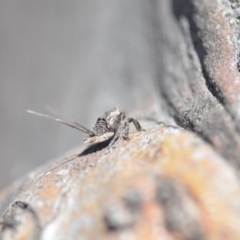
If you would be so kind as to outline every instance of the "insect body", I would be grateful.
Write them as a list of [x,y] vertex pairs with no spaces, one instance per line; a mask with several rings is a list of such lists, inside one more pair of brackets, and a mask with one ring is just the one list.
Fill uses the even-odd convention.
[[137,130],[138,131],[142,131],[141,127],[139,123],[136,119],[131,117],[126,119],[126,115],[122,108],[116,107],[104,113],[103,116],[98,118],[92,131],[86,128],[78,123],[74,122],[72,123],[68,123],[60,119],[51,117],[47,115],[42,114],[28,110],[27,112],[43,117],[45,117],[56,121],[71,127],[79,130],[89,135],[84,139],[84,143],[99,143],[111,139],[111,142],[109,143],[109,147],[113,145],[117,141],[119,137],[121,137],[126,140],[128,140],[129,130],[129,124],[132,122]]

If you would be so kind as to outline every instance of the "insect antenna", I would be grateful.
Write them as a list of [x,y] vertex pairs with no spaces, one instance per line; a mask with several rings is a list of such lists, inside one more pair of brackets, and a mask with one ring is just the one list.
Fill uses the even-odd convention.
[[[74,125],[78,127],[86,130],[86,133],[88,133],[90,137],[91,136],[95,136],[95,134],[91,131],[80,124],[74,120],[71,121],[72,125]],[[48,105],[45,107],[47,111],[56,116],[55,117],[55,118],[59,118],[59,111],[52,107],[53,106]]]
[[91,136],[95,136],[95,133],[86,128],[77,122],[75,121],[71,122],[73,123],[73,125],[83,129],[87,132],[85,133],[87,133]]
[[43,114],[33,111],[29,110],[27,110],[28,113],[33,114],[38,116],[47,118],[58,122],[73,128],[81,131],[90,135],[91,136],[95,136],[94,132],[90,131],[90,130],[79,124],[77,124],[77,126],[73,124],[68,123],[58,118],[56,118]]

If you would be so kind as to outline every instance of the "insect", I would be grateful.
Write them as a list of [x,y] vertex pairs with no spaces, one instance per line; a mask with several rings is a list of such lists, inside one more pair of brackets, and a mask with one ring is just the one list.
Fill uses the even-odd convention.
[[106,112],[102,116],[98,118],[94,126],[92,131],[88,129],[76,122],[70,123],[63,121],[63,120],[29,110],[26,112],[33,114],[50,119],[51,119],[81,131],[89,135],[85,138],[83,142],[86,143],[98,143],[106,141],[111,139],[110,143],[109,143],[108,147],[110,147],[121,137],[126,140],[129,140],[129,123],[133,123],[137,131],[142,131],[141,125],[139,123],[136,119],[131,117],[127,118],[125,113],[122,108],[116,107]]

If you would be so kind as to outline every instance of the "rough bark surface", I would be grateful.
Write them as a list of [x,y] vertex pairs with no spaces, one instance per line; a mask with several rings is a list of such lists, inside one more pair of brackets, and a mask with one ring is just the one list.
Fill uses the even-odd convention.
[[240,77],[238,68],[239,56],[239,20],[239,10],[237,2],[223,1],[194,1],[175,0],[171,1],[158,1],[153,11],[158,11],[156,22],[158,26],[157,44],[161,58],[156,57],[159,62],[159,84],[161,93],[165,98],[168,103],[168,107],[172,109],[172,114],[179,124],[198,133],[211,144],[237,168],[239,168],[240,164],[239,158],[240,154],[240,140],[239,136],[240,112],[239,96],[240,90]]
[[[240,163],[240,105],[239,48],[239,3],[235,1],[219,0],[171,0],[153,0],[151,1],[139,1],[139,12],[135,12],[136,20],[140,15],[144,27],[142,32],[148,43],[143,46],[151,46],[149,51],[151,62],[148,66],[158,88],[155,93],[162,108],[157,114],[164,113],[169,121],[176,122],[186,129],[159,124],[148,128],[146,132],[132,134],[129,141],[119,140],[115,146],[109,151],[106,147],[108,143],[91,146],[87,149],[80,148],[34,172],[5,189],[0,195],[2,219],[0,227],[0,239],[145,239],[191,239],[195,240],[208,239],[240,239],[240,187],[238,178]],[[121,7],[127,11],[128,1],[123,1]],[[135,62],[129,62],[130,73],[134,66]],[[131,21],[132,27],[126,28],[134,30],[136,25]],[[138,49],[133,43],[132,47]]]
[[145,132],[132,134],[130,142],[122,140],[117,143],[116,148],[109,151],[105,148],[98,151],[92,148],[86,152],[78,150],[69,157],[59,160],[31,174],[20,183],[21,188],[11,198],[12,205],[8,207],[3,214],[0,235],[2,239],[140,239],[239,239],[240,233],[240,197],[239,184],[233,169],[217,154],[206,144],[196,136],[181,129],[165,126],[159,126]]

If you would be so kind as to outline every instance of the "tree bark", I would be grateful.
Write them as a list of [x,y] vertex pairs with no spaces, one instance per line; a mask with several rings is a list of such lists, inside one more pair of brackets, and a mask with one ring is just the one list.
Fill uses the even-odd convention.
[[153,9],[159,13],[152,15],[158,17],[156,24],[158,26],[157,46],[159,50],[156,61],[158,61],[159,71],[158,83],[162,97],[167,101],[168,109],[171,109],[173,116],[180,125],[196,132],[207,141],[213,145],[215,149],[237,168],[239,168],[239,158],[240,148],[239,141],[240,107],[239,103],[240,83],[240,79],[238,67],[239,57],[239,48],[238,44],[239,34],[239,25],[238,21],[239,7],[237,3],[232,1],[166,1],[157,2],[157,6]]

